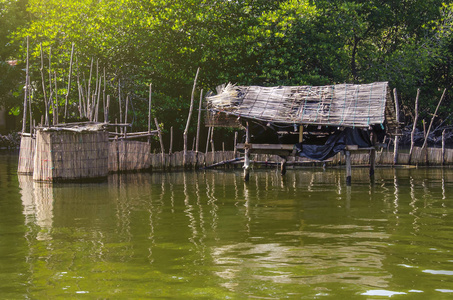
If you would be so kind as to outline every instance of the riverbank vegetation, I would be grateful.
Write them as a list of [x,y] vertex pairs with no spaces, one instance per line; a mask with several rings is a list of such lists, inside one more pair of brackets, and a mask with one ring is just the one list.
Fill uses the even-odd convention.
[[[0,0],[0,101],[11,113],[20,115],[24,96],[26,49],[26,38],[30,41],[30,71],[33,88],[33,116],[44,115],[44,99],[49,96],[63,108],[68,97],[68,119],[79,117],[79,94],[92,96],[94,90],[100,91],[100,79],[105,93],[111,96],[110,121],[119,113],[118,97],[130,98],[129,118],[138,130],[147,128],[148,98],[148,85],[152,83],[152,112],[165,126],[164,131],[174,126],[175,136],[181,136],[186,122],[194,78],[197,68],[201,69],[197,84],[198,92],[214,90],[217,85],[227,82],[243,85],[322,85],[338,83],[364,83],[387,80],[398,91],[404,124],[409,126],[414,120],[414,99],[420,88],[419,127],[423,131],[422,120],[429,122],[443,91],[447,87],[447,94],[438,112],[437,125],[450,125],[453,109],[448,91],[453,82],[453,6],[452,1],[432,0],[401,1],[351,0],[293,0],[279,1],[257,0],[222,1],[202,0],[121,0],[77,0],[66,2],[55,0]],[[71,68],[72,83],[68,92],[69,72]],[[182,141],[175,141],[175,149],[182,148]],[[70,64],[73,46],[74,50],[72,68]],[[189,131],[195,133],[196,124]],[[65,109],[60,109],[58,114],[62,115]],[[225,138],[218,133],[216,138]]]

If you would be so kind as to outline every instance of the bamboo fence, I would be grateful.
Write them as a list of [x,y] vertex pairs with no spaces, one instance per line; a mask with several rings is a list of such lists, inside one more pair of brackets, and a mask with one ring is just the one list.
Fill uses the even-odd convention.
[[75,180],[106,177],[108,174],[108,133],[104,131],[72,132],[66,131],[38,130],[36,136],[36,154],[35,152],[33,179],[37,181],[50,181]]
[[34,168],[34,161],[35,143],[35,139],[30,136],[22,136],[21,138],[19,155],[18,170],[18,174],[25,174],[29,175],[33,174]]
[[133,141],[121,140],[114,140],[109,143],[108,168],[108,172],[134,171],[138,170],[149,169],[151,165],[150,154],[150,144],[146,142]]
[[[233,151],[218,151],[205,153],[190,151],[188,157],[188,164],[192,168],[198,168],[209,167],[216,164],[220,167],[228,168],[233,167],[242,168],[244,162],[240,158],[236,159]],[[151,170],[169,170],[171,169],[180,170],[184,169],[183,158],[183,152],[177,152],[170,154],[164,154],[158,153],[150,155]],[[288,166],[314,166],[327,165],[332,166],[345,164],[345,156],[341,153],[339,153],[328,161],[322,162],[313,160],[303,157],[287,157],[286,161]],[[453,149],[444,149],[444,151],[440,148],[427,148],[428,164],[433,166],[448,165],[453,165]],[[255,163],[255,167],[271,167],[281,163],[283,161],[281,157],[277,155],[263,154],[251,154],[251,161]],[[392,151],[383,150],[385,151],[376,151],[376,166],[390,166],[394,165],[394,155]],[[367,152],[351,152],[351,164],[357,166],[365,166],[369,165],[370,154]],[[419,147],[414,147],[410,165],[427,165],[425,152]],[[409,165],[409,153],[398,153],[398,165]]]

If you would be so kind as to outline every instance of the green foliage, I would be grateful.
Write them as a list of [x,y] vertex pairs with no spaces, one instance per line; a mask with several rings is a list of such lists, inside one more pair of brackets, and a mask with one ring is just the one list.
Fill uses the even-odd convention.
[[[129,113],[137,129],[147,129],[148,84],[153,82],[153,116],[165,125],[167,131],[172,125],[178,135],[183,130],[188,111],[191,90],[197,66],[201,68],[196,99],[200,89],[213,90],[216,85],[229,82],[245,85],[319,85],[346,82],[365,83],[375,81],[387,81],[400,92],[404,110],[409,114],[417,88],[422,88],[422,106],[425,111],[431,111],[444,87],[452,87],[452,49],[451,26],[453,22],[452,4],[441,0],[389,1],[365,0],[284,0],[278,1],[256,0],[223,1],[201,0],[150,1],[138,0],[79,0],[64,2],[57,0],[1,0],[0,13],[7,29],[0,34],[0,42],[7,47],[0,50],[1,61],[13,57],[23,63],[25,56],[24,39],[29,35],[31,44],[32,77],[35,83],[34,98],[34,114],[42,114],[44,108],[40,74],[40,44],[44,51],[44,73],[48,75],[50,58],[52,72],[56,72],[57,93],[60,105],[64,105],[68,75],[71,44],[75,44],[76,58],[73,70],[73,82],[69,96],[71,114],[76,116],[79,98],[76,77],[83,89],[94,88],[97,64],[101,73],[106,72],[106,93],[112,96],[111,121],[119,117],[118,88],[121,81],[122,100],[129,94],[133,106]],[[8,86],[10,107],[20,107],[22,95],[19,81],[5,83],[11,76],[1,77],[12,70],[0,73],[0,90]],[[90,83],[90,67],[93,60],[94,66]],[[46,87],[51,82],[46,76]],[[443,112],[450,113],[446,107]]]

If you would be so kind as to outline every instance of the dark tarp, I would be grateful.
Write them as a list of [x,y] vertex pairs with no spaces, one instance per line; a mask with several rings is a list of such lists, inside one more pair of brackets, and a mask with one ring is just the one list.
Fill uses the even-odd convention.
[[345,149],[346,145],[358,145],[359,148],[371,147],[370,137],[368,132],[360,129],[345,128],[343,131],[337,131],[330,135],[324,145],[317,145],[298,143],[295,145],[297,152],[298,156],[303,156],[311,159],[316,160],[322,161],[332,157],[339,152]]

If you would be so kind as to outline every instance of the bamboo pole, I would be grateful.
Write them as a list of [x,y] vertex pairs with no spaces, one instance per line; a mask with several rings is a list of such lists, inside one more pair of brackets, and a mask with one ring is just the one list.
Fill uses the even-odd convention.
[[[152,131],[151,130],[151,116],[152,98],[152,83],[150,83],[149,86],[149,95],[148,112],[148,132]],[[152,143],[151,142],[151,138],[149,136],[148,140],[148,144]]]
[[93,62],[93,58],[91,58],[90,70],[88,82],[87,95],[87,100],[89,103],[89,118],[91,122],[92,120],[93,100],[91,93],[91,82],[92,78]]
[[72,43],[71,55],[70,59],[70,63],[68,79],[68,85],[67,92],[65,96],[65,104],[64,121],[66,122],[67,115],[68,101],[69,91],[70,93],[71,79],[72,68],[74,49],[74,43]]
[[213,162],[214,164],[215,158],[215,154],[214,139],[213,140],[214,134],[214,127],[212,127],[211,131],[211,135],[210,139],[211,147]]
[[249,177],[250,159],[250,151],[249,147],[250,139],[249,127],[249,123],[247,121],[246,126],[246,142],[245,140],[246,145],[245,149],[244,166],[243,165],[244,171],[244,180],[245,182],[249,181]]
[[208,127],[208,133],[206,142],[205,155],[205,166],[207,161],[207,156],[209,149],[209,144],[211,132],[211,128],[213,127]]
[[[129,95],[127,95],[126,98],[125,116],[125,124],[127,124],[128,114],[128,107],[129,99]],[[127,127],[124,127],[124,137],[126,137],[127,133]]]
[[107,120],[106,111],[106,72],[105,67],[103,68],[104,74],[104,80],[103,97],[103,101],[104,117],[104,122],[108,122],[105,120]]
[[369,174],[370,178],[373,179],[374,177],[375,172],[376,158],[376,150],[374,147],[372,150],[371,148],[369,155],[370,155],[369,160],[370,165]]
[[118,89],[119,105],[120,123],[122,123],[122,113],[121,96],[121,83],[119,78],[118,83]]
[[237,145],[238,133],[239,132],[235,131],[234,138],[234,153],[233,151],[234,158],[237,158]]
[[154,117],[155,124],[158,131],[159,141],[160,141],[161,153],[162,164],[162,168],[165,169],[165,153],[163,141],[161,132],[159,124],[156,117],[155,119]]
[[411,143],[410,147],[409,154],[408,164],[412,163],[411,162],[413,150],[415,143],[415,134],[416,126],[418,119],[418,113],[419,101],[420,89],[417,89],[417,93],[415,101],[415,111],[414,122],[413,127],[411,133]]
[[196,86],[196,83],[198,76],[200,68],[198,68],[196,74],[194,81],[193,86],[191,97],[190,107],[189,110],[189,114],[187,120],[186,127],[183,134],[184,140],[184,149],[183,166],[186,167],[187,161],[187,146],[188,148],[187,142],[188,144],[187,137],[189,128],[191,117],[193,110],[194,95]]
[[346,150],[345,152],[346,168],[346,184],[347,186],[351,186],[352,178],[352,174],[351,159],[351,155],[350,151]]
[[49,47],[49,67],[48,71],[49,75],[49,104],[51,105],[52,111],[52,124],[55,125],[56,125],[55,114],[55,107],[53,99],[52,77],[51,66],[51,60],[52,56],[51,47]]
[[41,62],[41,66],[40,70],[42,81],[43,94],[43,98],[45,105],[45,123],[41,125],[43,126],[47,126],[49,123],[49,119],[48,104],[46,92],[45,82],[44,73],[44,59],[43,55],[42,42],[40,45]]
[[108,123],[109,121],[109,111],[110,99],[110,95],[107,95],[107,101],[105,111],[105,122]]
[[95,119],[94,117],[95,122],[98,122],[99,114],[100,95],[102,80],[102,78],[98,78],[99,76],[99,59],[97,59],[96,72],[96,95],[95,114]]
[[[26,62],[26,79],[24,95],[24,107],[23,114],[22,129],[22,133],[26,132],[25,131],[26,126],[27,110],[27,106],[29,87],[29,38],[27,35],[27,52],[26,57],[27,55]],[[32,122],[31,118],[30,117],[30,126]],[[31,105],[30,107],[30,113],[31,111]]]
[[[33,127],[34,127],[32,123],[33,119],[32,106],[32,101],[34,94],[33,90],[32,89],[30,94],[30,89],[28,89],[28,97],[29,109],[30,119],[29,123],[30,127],[30,134],[33,134]],[[26,79],[26,84],[28,81],[28,84],[27,89],[30,83],[30,76],[28,75]]]
[[[196,145],[195,150],[197,154],[199,150],[199,138],[200,134],[201,116],[202,99],[203,95],[203,89],[202,89],[200,94],[200,98],[198,112],[197,132],[196,137]],[[198,159],[198,154],[197,157]]]
[[446,130],[445,128],[442,132],[442,165],[446,164],[445,163],[445,136]]
[[173,125],[170,129],[170,141],[169,152],[170,156],[172,154],[173,142]]
[[[396,88],[393,90],[395,103],[396,117],[397,126],[399,127],[399,121],[400,117],[399,110],[399,105]],[[399,136],[395,136],[394,143],[394,154],[393,163],[394,165],[398,164],[398,152],[399,140]]]
[[55,123],[57,124],[59,123],[59,119],[58,96],[57,78],[56,71],[54,71],[54,75],[55,89],[55,115],[54,113]]
[[434,120],[437,115],[438,110],[443,99],[444,99],[445,95],[447,89],[445,88],[441,97],[439,101],[433,116],[431,119],[424,141],[422,148],[423,149],[425,149],[426,148],[428,139],[432,125]]

